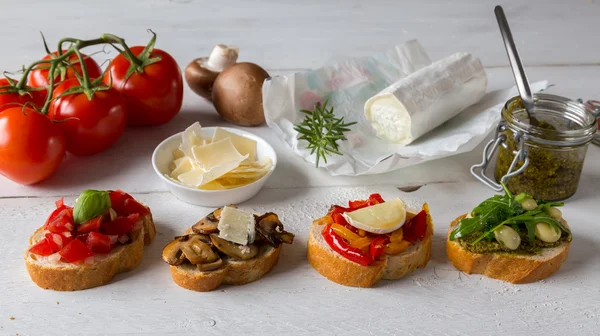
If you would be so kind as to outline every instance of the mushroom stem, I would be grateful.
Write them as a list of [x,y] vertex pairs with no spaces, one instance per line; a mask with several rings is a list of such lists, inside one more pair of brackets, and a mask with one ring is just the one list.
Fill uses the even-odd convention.
[[217,44],[214,48],[206,63],[206,68],[211,70],[220,72],[232,65],[236,63],[238,56],[239,52],[239,48],[234,46],[222,44]]

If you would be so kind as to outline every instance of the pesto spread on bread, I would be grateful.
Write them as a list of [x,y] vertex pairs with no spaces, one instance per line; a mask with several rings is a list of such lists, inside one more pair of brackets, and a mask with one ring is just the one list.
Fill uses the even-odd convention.
[[548,202],[533,199],[530,195],[523,193],[513,196],[503,183],[505,195],[496,195],[484,201],[458,222],[458,224],[450,233],[449,240],[458,242],[465,249],[473,253],[506,253],[526,255],[532,255],[539,254],[543,249],[556,247],[565,242],[570,242],[572,238],[570,230],[566,226],[558,207],[563,206],[563,202]]

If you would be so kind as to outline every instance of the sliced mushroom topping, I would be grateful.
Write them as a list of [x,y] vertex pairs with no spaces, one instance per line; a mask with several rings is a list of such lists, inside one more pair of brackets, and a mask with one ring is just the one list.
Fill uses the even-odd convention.
[[199,234],[191,234],[189,235],[181,236],[177,237],[163,249],[162,258],[168,263],[174,266],[181,265],[186,259],[193,264],[210,263],[216,261],[220,257],[211,249],[212,242],[207,236]]
[[210,238],[217,249],[228,256],[238,260],[247,260],[255,257],[258,253],[259,249],[255,244],[247,245],[241,245],[233,243],[221,238],[216,234],[210,234]]
[[187,241],[187,236],[183,236],[181,237],[177,237],[167,245],[163,248],[162,256],[163,260],[169,264],[174,266],[181,265],[185,260],[185,256],[181,249],[181,245],[186,239]]
[[292,244],[294,238],[294,234],[287,232],[283,229],[283,225],[280,221],[278,217],[275,213],[270,212],[260,216],[256,216],[256,229],[261,236],[273,247],[277,247],[282,243]]
[[199,271],[212,271],[220,268],[223,264],[223,262],[221,258],[219,258],[219,259],[213,262],[204,264],[198,264],[197,266]]

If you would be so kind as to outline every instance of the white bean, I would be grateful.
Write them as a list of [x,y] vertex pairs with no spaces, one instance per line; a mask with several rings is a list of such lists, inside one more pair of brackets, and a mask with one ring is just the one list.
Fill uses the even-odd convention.
[[535,234],[537,238],[544,242],[551,243],[553,243],[559,240],[561,236],[561,232],[554,229],[555,228],[546,223],[541,222],[536,224]]
[[516,250],[519,246],[521,242],[520,236],[513,228],[509,226],[504,225],[494,231],[495,239],[501,244],[511,250]]
[[554,219],[558,221],[560,221],[562,217],[562,213],[559,209],[554,207],[550,207],[548,210],[548,214]]
[[521,202],[521,207],[522,206],[524,210],[528,211],[533,210],[537,207],[537,203],[534,199],[530,198],[529,198]]

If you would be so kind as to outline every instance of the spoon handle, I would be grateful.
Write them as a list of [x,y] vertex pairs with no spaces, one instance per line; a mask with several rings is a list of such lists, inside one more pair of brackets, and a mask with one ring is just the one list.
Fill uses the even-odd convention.
[[496,6],[494,10],[497,20],[504,42],[506,50],[517,86],[519,92],[527,111],[531,111],[533,107],[533,98],[531,90],[529,86],[527,77],[515,45],[510,28],[503,10],[502,6]]

